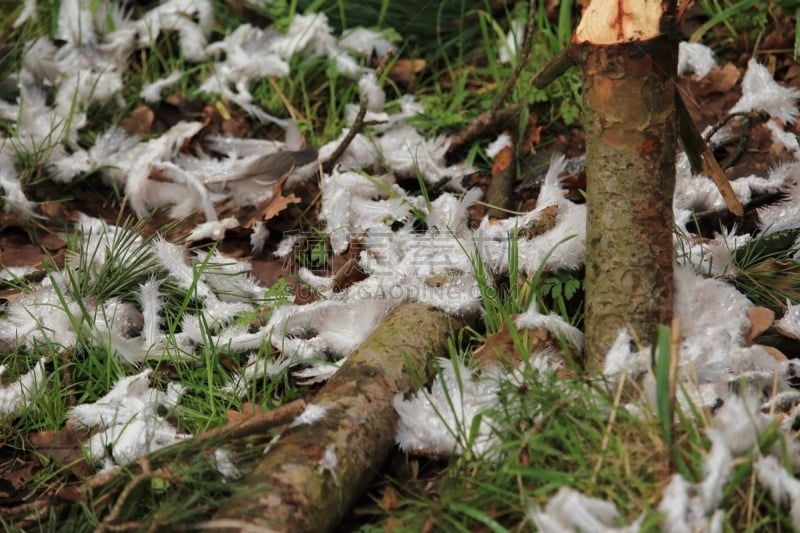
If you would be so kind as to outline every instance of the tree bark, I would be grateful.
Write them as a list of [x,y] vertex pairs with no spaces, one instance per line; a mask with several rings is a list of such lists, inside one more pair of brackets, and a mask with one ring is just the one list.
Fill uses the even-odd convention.
[[[628,329],[635,341],[647,345],[654,340],[658,324],[667,324],[671,321],[673,292],[673,201],[677,136],[674,77],[677,69],[677,41],[671,32],[661,33],[669,17],[669,5],[665,15],[660,1],[643,0],[641,7],[625,1],[594,0],[575,35],[575,41],[585,43],[582,56],[587,154],[587,213],[585,363],[590,373],[600,370],[606,354],[622,329]],[[587,19],[592,7],[612,3],[619,9],[609,18]],[[633,19],[642,26],[628,24]],[[611,31],[602,34],[603,25]]]
[[622,328],[627,328],[635,339],[644,344],[652,342],[658,325],[670,323],[672,310],[673,276],[673,220],[672,201],[675,184],[675,156],[677,148],[673,73],[677,70],[675,47],[667,38],[661,37],[649,41],[589,48],[583,65],[587,156],[587,182],[586,337],[586,362],[590,369],[601,364],[606,353]]
[[432,357],[446,353],[448,332],[455,325],[446,313],[415,304],[404,304],[396,309],[363,345],[357,349],[309,404],[323,408],[325,413],[311,423],[295,425],[283,433],[252,472],[239,483],[240,489],[227,501],[222,502],[216,516],[203,527],[229,531],[256,531],[319,532],[333,529],[381,467],[393,445],[397,419],[393,404],[394,396],[399,392],[413,391],[432,376]]

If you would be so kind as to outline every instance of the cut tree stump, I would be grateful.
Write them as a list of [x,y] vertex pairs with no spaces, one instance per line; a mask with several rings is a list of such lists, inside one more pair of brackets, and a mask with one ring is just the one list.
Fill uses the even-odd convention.
[[673,301],[673,219],[672,202],[675,185],[675,165],[677,146],[674,74],[677,69],[677,43],[668,37],[660,36],[649,40],[587,47],[583,62],[586,142],[587,150],[587,226],[585,356],[588,370],[599,369],[607,352],[621,329],[626,328],[636,340],[646,346],[654,340],[658,324],[670,324]]
[[678,45],[676,15],[685,12],[687,0],[678,11],[677,0],[591,0],[573,37],[573,42],[537,74],[531,84],[541,89],[573,65],[579,64],[583,71],[584,123],[586,140],[587,202],[585,333],[584,367],[591,376],[600,372],[607,352],[624,328],[636,343],[645,346],[654,343],[658,325],[671,323],[673,300],[673,219],[672,202],[675,185],[675,166],[679,135],[695,172],[710,175],[731,212],[741,217],[744,210],[683,106],[676,88]]
[[675,163],[678,146],[675,96],[678,44],[675,32],[671,30],[674,21],[675,3],[650,0],[592,0],[572,40],[580,47],[577,58],[583,70],[587,168],[587,214],[585,367],[592,375],[601,369],[606,353],[622,329],[627,329],[635,340],[646,346],[654,340],[658,325],[671,323],[673,301],[673,220],[672,201],[675,184]]
[[202,529],[230,531],[263,531],[312,532],[329,531],[337,525],[382,466],[393,446],[398,417],[392,404],[395,394],[413,391],[432,376],[432,358],[446,353],[448,333],[457,325],[447,313],[410,302],[395,309],[370,337],[350,356],[330,380],[309,403],[304,416],[321,407],[319,417],[309,416],[308,423],[297,424],[281,434],[252,472],[239,482],[233,496],[222,502],[213,519],[202,525]]

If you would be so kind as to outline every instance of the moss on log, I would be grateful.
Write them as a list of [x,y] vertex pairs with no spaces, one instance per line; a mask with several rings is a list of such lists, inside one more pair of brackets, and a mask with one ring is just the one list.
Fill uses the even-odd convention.
[[416,390],[418,382],[428,380],[432,372],[432,357],[446,353],[448,333],[453,326],[451,318],[445,313],[412,303],[399,306],[344,364],[309,404],[324,409],[324,413],[310,423],[295,425],[282,434],[252,472],[240,483],[240,487],[228,501],[222,502],[214,518],[204,527],[234,531],[328,531],[335,527],[380,469],[393,446],[397,417],[393,404],[395,393]]

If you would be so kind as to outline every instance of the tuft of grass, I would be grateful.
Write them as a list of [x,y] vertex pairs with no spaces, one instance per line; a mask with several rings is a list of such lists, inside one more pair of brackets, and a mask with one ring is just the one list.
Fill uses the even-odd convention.
[[709,18],[693,32],[689,38],[689,42],[700,42],[709,31],[724,25],[733,40],[738,34],[753,28],[763,30],[767,22],[767,6],[756,0],[703,0],[698,3],[700,8]]
[[781,313],[785,310],[787,300],[793,303],[800,302],[800,263],[792,259],[798,250],[794,243],[800,230],[794,229],[774,233],[754,239],[733,254],[733,263],[737,270],[734,285],[754,303]]

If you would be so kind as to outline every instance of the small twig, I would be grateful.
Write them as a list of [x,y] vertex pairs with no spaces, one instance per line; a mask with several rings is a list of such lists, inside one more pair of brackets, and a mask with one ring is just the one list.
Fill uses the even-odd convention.
[[[266,412],[260,413],[235,422],[229,423],[173,445],[157,451],[155,456],[143,456],[138,460],[139,472],[134,472],[135,464],[124,467],[117,467],[110,471],[93,477],[84,482],[81,492],[85,495],[102,487],[111,487],[105,493],[93,495],[95,511],[104,508],[117,492],[111,485],[129,473],[132,476],[120,493],[109,514],[105,519],[98,530],[111,531],[121,525],[112,523],[119,516],[123,504],[131,491],[142,482],[157,476],[166,478],[170,476],[169,463],[176,460],[180,453],[193,449],[200,451],[204,443],[217,441],[224,442],[257,434],[264,433],[269,429],[289,422],[302,413],[306,405],[304,400],[298,399]],[[151,463],[165,466],[153,473]]]
[[531,85],[538,89],[542,89],[566,72],[566,71],[577,63],[576,56],[577,45],[570,45],[560,51],[553,59],[543,66],[531,80]]
[[694,172],[706,175],[713,181],[720,193],[728,209],[737,216],[743,216],[743,208],[735,194],[725,174],[697,128],[688,111],[679,90],[675,90],[675,102],[678,124],[678,132],[687,157]]
[[622,374],[619,376],[613,402],[613,407],[610,411],[607,424],[603,433],[600,446],[600,452],[596,463],[592,473],[591,484],[594,484],[599,473],[603,465],[611,434],[621,402],[625,388],[625,386],[629,379],[628,373],[623,370]]
[[291,102],[286,96],[274,77],[268,77],[267,79],[273,89],[288,111],[292,119],[296,121],[305,121],[306,119],[302,114]]
[[476,201],[474,205],[480,205],[485,207],[489,209],[494,209],[516,216],[520,216],[524,215],[528,213],[527,211],[517,211],[506,209],[500,207],[486,202],[480,201]]
[[711,129],[704,138],[705,142],[710,144],[710,141],[717,132],[735,119],[740,118],[749,123],[762,123],[769,120],[769,115],[760,111],[752,112],[736,112],[728,115]]
[[[339,143],[334,152],[329,158],[322,163],[322,173],[330,173],[338,161],[343,155],[346,150],[357,134],[361,132],[365,125],[364,120],[369,102],[367,96],[362,94],[358,112],[353,123],[344,139]],[[384,70],[387,65],[391,60],[394,54],[394,50],[390,48],[381,59],[376,69],[375,73],[376,79],[380,80]]]
[[214,429],[197,435],[186,443],[196,444],[215,439],[225,439],[240,438],[262,433],[269,429],[289,422],[302,413],[306,406],[306,402],[302,399],[298,399],[265,412],[256,414],[240,421],[229,423]]
[[740,112],[732,113],[728,115],[711,129],[704,138],[705,142],[709,144],[714,135],[724,127],[737,119],[741,119],[744,124],[745,131],[738,135],[734,151],[722,161],[718,164],[721,168],[726,169],[732,167],[737,163],[744,153],[752,132],[753,126],[766,122],[770,119],[769,114],[759,111],[753,112]]
[[534,28],[536,1],[530,0],[526,26],[518,62],[512,74],[506,81],[500,93],[488,111],[481,114],[471,123],[467,129],[452,137],[447,153],[453,154],[469,143],[482,136],[485,131],[502,122],[518,114],[522,107],[521,105],[511,106],[505,110],[501,109],[504,103],[516,85],[523,69],[529,59]]
[[524,106],[521,104],[514,104],[494,112],[490,110],[482,113],[465,129],[451,137],[448,149],[448,154],[452,154],[457,152],[465,146],[470,144],[475,140],[480,137],[488,130],[496,129],[500,125],[514,118],[518,117]]
[[494,102],[490,109],[490,113],[495,114],[499,110],[514,88],[524,67],[528,61],[532,44],[532,37],[534,30],[535,13],[537,2],[533,0],[530,0],[525,31],[521,48],[521,53],[514,71],[511,76],[506,82],[500,94]]
[[100,532],[105,531],[117,531],[130,529],[134,529],[140,525],[139,523],[130,523],[116,524],[114,523],[119,517],[127,500],[135,488],[144,482],[153,479],[153,472],[151,471],[149,461],[145,455],[137,461],[140,466],[142,471],[133,477],[123,489],[114,505],[107,516],[103,520],[96,531]]
[[72,353],[72,349],[66,349],[59,352],[59,357],[62,363],[60,370],[60,375],[62,383],[62,389],[67,395],[66,400],[68,407],[75,407],[77,404],[77,399],[73,391],[73,383],[71,371],[69,365],[70,361],[70,357]]

